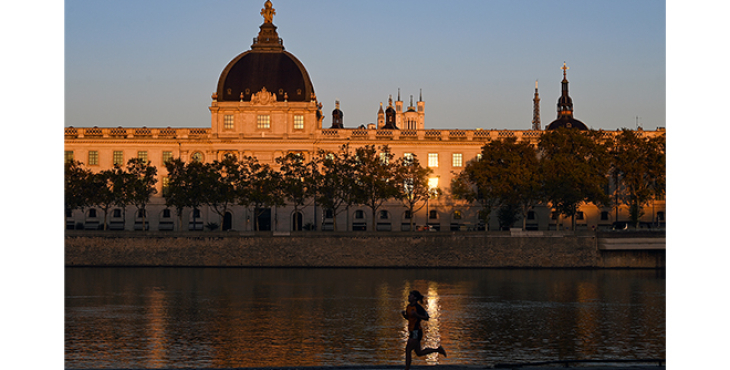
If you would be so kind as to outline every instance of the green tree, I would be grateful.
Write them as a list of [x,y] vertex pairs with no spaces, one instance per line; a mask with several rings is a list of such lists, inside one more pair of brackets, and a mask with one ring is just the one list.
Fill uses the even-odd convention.
[[609,165],[608,145],[597,131],[583,131],[568,129],[558,129],[549,131],[542,135],[539,144],[543,180],[546,197],[559,214],[571,217],[571,229],[575,230],[575,216],[580,203],[609,204],[609,198],[605,190],[607,186]]
[[402,183],[399,184],[396,177],[395,164],[390,148],[386,145],[380,147],[380,152],[377,151],[374,145],[366,145],[355,150],[356,164],[353,178],[357,179],[355,186],[354,193],[361,204],[363,204],[370,208],[372,213],[373,229],[377,226],[376,219],[377,211],[384,202],[392,198],[398,196]]
[[257,232],[260,229],[258,219],[265,211],[268,207],[284,206],[284,198],[280,185],[281,175],[267,164],[260,163],[256,157],[243,157],[240,181],[237,185],[237,197],[239,204],[249,207],[253,207],[254,213],[254,228]]
[[72,211],[76,209],[83,209],[91,204],[91,197],[89,184],[91,180],[92,172],[82,167],[83,163],[76,161],[71,161],[64,164],[64,206],[67,211]]
[[213,209],[219,216],[219,221],[218,226],[223,225],[223,221],[225,214],[236,201],[236,184],[240,182],[241,171],[239,163],[235,155],[227,156],[221,161],[216,160],[211,163],[204,164],[202,176],[202,182],[199,186],[207,190],[204,194],[203,202]]
[[492,141],[482,147],[481,171],[487,171],[482,174],[483,179],[489,183],[488,188],[492,190],[494,196],[497,200],[502,228],[509,228],[521,215],[523,231],[526,227],[527,212],[542,200],[542,185],[540,167],[536,149],[530,144],[526,142],[517,142],[517,138],[507,138],[502,140]]
[[98,172],[91,175],[89,183],[89,190],[91,193],[90,202],[102,209],[104,213],[103,230],[108,230],[108,211],[114,206],[118,206],[124,204],[125,179],[123,171],[118,164],[115,168]]
[[[343,210],[347,212],[347,224],[349,229],[349,209],[357,200],[357,195],[354,187],[356,182],[355,165],[355,154],[350,150],[349,145],[343,145],[338,152],[334,152],[319,150],[317,154],[313,176],[316,201],[324,210],[331,210],[333,213],[334,230],[337,230],[337,217]],[[323,213],[320,224],[322,230],[325,218]]]
[[639,220],[643,214],[643,206],[665,193],[666,175],[665,136],[660,136],[649,138],[644,137],[632,130],[624,129],[615,138],[612,152],[613,164],[611,170],[615,183],[617,204],[622,203],[628,206],[631,222],[638,227]]
[[[306,164],[301,153],[288,153],[286,156],[276,158],[276,162],[281,166],[279,172],[281,175],[280,185],[284,198],[290,202],[294,207],[294,214],[298,213],[300,209],[306,206],[308,200],[313,199],[314,193],[313,173],[314,160]],[[300,224],[293,225],[294,230],[300,230],[303,225]]]
[[499,190],[489,176],[489,167],[487,162],[478,158],[468,162],[463,171],[452,178],[450,186],[450,191],[454,199],[462,199],[472,203],[476,201],[480,204],[482,208],[479,213],[479,217],[481,221],[485,226],[485,231],[489,231],[489,221],[492,209],[499,205]]
[[[430,195],[428,182],[429,176],[433,171],[429,168],[425,168],[421,166],[415,154],[409,156],[405,156],[401,158],[396,162],[395,169],[396,177],[395,182],[402,185],[399,190],[396,196],[409,211],[410,217],[409,231],[414,231],[414,226],[415,212],[421,209]],[[418,203],[422,203],[419,207],[415,208]]]
[[125,186],[125,196],[131,204],[135,205],[138,211],[142,216],[142,220],[143,230],[147,231],[146,222],[146,206],[149,202],[151,196],[157,193],[155,185],[157,182],[157,168],[151,165],[149,161],[146,162],[139,158],[131,158],[127,164],[127,171],[128,177]]
[[163,193],[166,206],[175,208],[178,217],[179,231],[184,231],[182,220],[183,213],[185,208],[193,208],[193,224],[196,224],[195,210],[204,202],[206,189],[201,186],[205,180],[206,173],[204,164],[198,161],[194,161],[187,164],[178,157],[167,162],[165,165],[168,172],[168,184],[166,189]]

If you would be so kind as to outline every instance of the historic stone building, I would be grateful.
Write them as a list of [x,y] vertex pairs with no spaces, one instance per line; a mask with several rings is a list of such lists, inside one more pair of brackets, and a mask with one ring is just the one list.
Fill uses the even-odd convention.
[[[313,84],[302,62],[286,50],[273,22],[274,10],[268,0],[262,12],[264,22],[250,49],[235,57],[222,72],[210,101],[211,126],[198,128],[96,127],[81,128],[69,126],[65,128],[65,158],[80,161],[93,170],[109,169],[134,157],[148,159],[158,170],[157,194],[148,206],[147,220],[150,230],[171,230],[177,221],[174,211],[166,208],[161,193],[166,181],[165,162],[171,158],[209,162],[222,159],[228,154],[257,157],[261,161],[275,166],[275,158],[294,152],[302,153],[307,160],[319,149],[337,151],[344,143],[354,147],[387,144],[395,155],[416,154],[422,164],[433,169],[430,185],[448,189],[453,173],[461,172],[468,161],[476,157],[485,143],[507,137],[537,143],[540,136],[539,99],[536,85],[533,130],[486,130],[426,129],[425,124],[425,104],[420,93],[415,106],[412,97],[408,107],[404,110],[399,91],[395,101],[390,98],[384,110],[382,102],[377,115],[377,124],[347,128],[338,101],[332,115],[332,125],[325,129],[321,103],[317,99]],[[431,201],[414,215],[417,226],[428,224],[439,230],[464,230],[477,228],[479,206],[453,200],[446,193]],[[407,230],[410,221],[405,207],[398,202],[390,202],[379,212],[377,225],[372,225],[368,207],[354,207],[348,215],[338,215],[337,226],[342,230],[348,221],[347,230]],[[278,231],[291,231],[294,217],[316,226],[323,210],[311,206],[294,215],[293,207],[274,208],[260,218],[262,228]],[[568,95],[567,68],[565,64],[561,96],[558,102],[558,118],[545,128],[569,127],[586,130],[585,124],[573,118],[572,101]],[[609,226],[615,218],[615,208],[599,208],[590,204],[582,206],[577,220],[579,228]],[[225,218],[223,228],[249,232],[253,227],[251,210],[237,205]],[[110,226],[116,229],[141,229],[141,219],[133,206],[125,210],[117,209],[111,212]],[[86,228],[94,228],[103,221],[103,214],[96,208],[66,214],[67,225],[84,224]],[[530,229],[547,230],[556,226],[548,207],[537,207],[528,217],[527,224]],[[200,229],[206,222],[219,222],[218,215],[204,206],[196,211],[200,222],[193,226],[192,208],[185,213],[183,227]],[[664,202],[656,202],[643,218],[648,222],[664,221]],[[643,131],[642,135],[663,135],[664,131]],[[499,227],[495,216],[488,227],[493,231]],[[628,211],[620,209],[619,219],[626,220]]]

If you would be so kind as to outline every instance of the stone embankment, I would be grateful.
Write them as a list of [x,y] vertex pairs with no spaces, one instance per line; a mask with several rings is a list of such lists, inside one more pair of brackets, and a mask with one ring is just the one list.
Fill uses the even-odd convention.
[[68,231],[65,237],[65,266],[175,266],[198,267],[337,267],[438,268],[665,268],[664,235],[635,238],[619,238],[594,233],[574,234],[541,232],[489,233],[400,233],[396,235],[380,233],[306,233],[251,235],[235,233],[182,233],[100,232]]

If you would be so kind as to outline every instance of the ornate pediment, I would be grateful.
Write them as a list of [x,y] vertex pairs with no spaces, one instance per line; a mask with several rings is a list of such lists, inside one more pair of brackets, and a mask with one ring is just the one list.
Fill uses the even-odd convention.
[[250,101],[251,105],[267,105],[275,103],[277,99],[276,95],[272,92],[267,91],[266,87],[263,87],[261,91],[253,94]]

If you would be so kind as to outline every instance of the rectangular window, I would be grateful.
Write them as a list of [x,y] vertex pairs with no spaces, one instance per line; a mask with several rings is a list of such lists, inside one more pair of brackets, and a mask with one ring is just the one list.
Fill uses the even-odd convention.
[[162,154],[162,162],[163,164],[167,163],[173,159],[172,152],[173,151],[163,151]]
[[304,116],[302,115],[294,115],[294,124],[293,128],[299,130],[304,129]]
[[230,130],[234,129],[234,116],[232,115],[224,115],[224,129],[226,129]]
[[167,196],[169,192],[169,177],[165,176],[166,177],[162,177],[162,192],[163,196]]
[[389,162],[389,158],[387,154],[385,153],[379,153],[379,155],[381,163],[386,164],[390,163]]
[[74,159],[73,155],[73,151],[65,151],[64,156],[64,163],[71,163]]
[[428,153],[428,167],[438,167],[438,153]]
[[125,164],[123,162],[124,160],[123,151],[114,151],[113,154],[113,165],[121,165]]
[[257,120],[257,128],[262,129],[269,129],[270,127],[270,116],[268,115],[258,115]]
[[148,152],[146,151],[138,151],[137,156],[140,159],[146,163],[148,162]]
[[455,167],[462,167],[463,163],[463,157],[461,153],[453,153],[452,156],[452,166]]
[[99,154],[98,151],[89,151],[88,156],[88,164],[91,165],[98,165],[99,158]]
[[601,214],[600,218],[602,221],[606,221],[609,220],[609,212],[605,211],[602,211]]
[[413,163],[414,157],[413,153],[404,153],[404,163],[409,165]]

